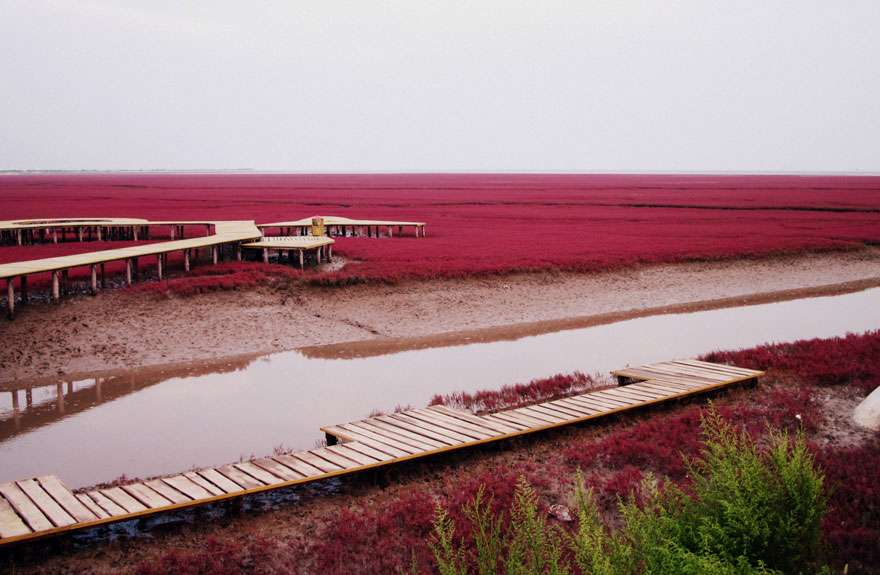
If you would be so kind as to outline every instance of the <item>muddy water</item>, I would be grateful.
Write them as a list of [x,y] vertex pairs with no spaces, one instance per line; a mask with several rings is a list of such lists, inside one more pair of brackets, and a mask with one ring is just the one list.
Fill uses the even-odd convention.
[[124,475],[142,477],[225,463],[245,456],[270,454],[274,448],[309,448],[322,438],[319,427],[367,416],[373,409],[390,410],[397,405],[424,406],[434,393],[486,389],[569,371],[602,372],[632,364],[698,355],[716,349],[749,346],[764,342],[831,336],[880,328],[880,287],[855,293],[725,309],[644,317],[610,324],[502,341],[414,350],[379,356],[329,359],[318,353],[287,352],[173,371],[143,370],[0,392],[0,482],[53,472],[72,486],[85,486]]

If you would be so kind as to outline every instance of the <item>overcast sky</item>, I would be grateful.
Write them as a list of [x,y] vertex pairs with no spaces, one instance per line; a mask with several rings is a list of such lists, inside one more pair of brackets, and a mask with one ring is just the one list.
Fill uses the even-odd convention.
[[249,169],[314,171],[880,171],[880,1],[659,1],[419,2],[354,2],[84,1],[0,0],[0,169]]

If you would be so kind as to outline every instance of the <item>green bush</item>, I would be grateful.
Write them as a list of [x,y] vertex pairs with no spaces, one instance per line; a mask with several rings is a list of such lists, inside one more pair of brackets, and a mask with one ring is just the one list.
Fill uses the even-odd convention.
[[823,480],[801,434],[794,438],[771,429],[765,449],[757,446],[749,435],[734,428],[711,409],[702,421],[703,447],[699,458],[685,462],[692,482],[687,492],[672,484],[661,485],[650,475],[626,501],[620,501],[620,528],[608,529],[591,494],[579,474],[576,481],[577,523],[570,532],[548,522],[533,489],[521,477],[509,515],[493,513],[491,501],[482,490],[463,510],[472,534],[468,542],[456,537],[454,523],[442,506],[437,509],[431,546],[439,572],[444,575],[507,573],[512,574],[566,574],[576,570],[591,575],[684,574],[727,574],[800,573],[812,568],[820,543],[821,521],[827,507]]

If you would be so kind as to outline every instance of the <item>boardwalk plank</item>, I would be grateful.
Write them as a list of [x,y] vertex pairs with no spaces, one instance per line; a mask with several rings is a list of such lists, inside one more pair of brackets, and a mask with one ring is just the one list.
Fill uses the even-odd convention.
[[355,451],[378,461],[390,461],[394,459],[394,457],[359,442],[349,442],[337,445],[338,448],[343,446],[350,450]]
[[407,454],[414,454],[425,450],[395,440],[389,437],[378,434],[366,429],[355,427],[349,424],[343,424],[340,427],[349,432],[353,439],[362,441],[369,439],[389,446]]
[[16,482],[21,489],[31,500],[56,527],[63,527],[75,524],[77,521],[58,504],[40,485],[35,478]]
[[432,428],[428,426],[420,426],[408,421],[399,418],[395,418],[387,416],[380,416],[375,418],[377,420],[397,428],[404,429],[412,432],[435,440],[446,445],[454,445],[463,443],[467,440],[456,439],[448,435],[442,434],[438,428]]
[[16,513],[12,506],[4,499],[0,497],[0,538],[6,538],[29,534],[31,530]]
[[498,431],[491,427],[487,426],[486,422],[473,423],[466,421],[459,417],[448,415],[435,410],[427,409],[408,410],[408,414],[418,414],[449,422],[462,427],[465,429],[477,432],[489,437],[504,435],[504,432]]
[[379,460],[352,449],[346,446],[348,444],[341,444],[326,447],[327,450],[346,458],[352,460],[361,465],[369,465],[377,463]]
[[291,454],[292,457],[299,459],[310,465],[319,469],[325,473],[329,473],[342,470],[343,467],[312,454],[307,451],[297,452]]
[[459,443],[467,443],[473,440],[470,436],[464,435],[457,432],[424,420],[423,419],[415,418],[403,413],[398,413],[391,416],[394,419],[406,424],[430,431],[448,438]]
[[240,492],[245,488],[211,467],[196,472],[201,476],[228,494],[232,494]]
[[317,448],[308,452],[313,455],[336,465],[344,469],[351,469],[362,466],[357,462],[345,457],[333,451],[331,451],[325,448]]
[[164,482],[193,500],[210,498],[212,495],[209,491],[200,486],[183,475],[161,478]]
[[508,424],[494,421],[459,410],[453,409],[440,405],[435,405],[428,408],[454,418],[463,420],[482,427],[487,427],[490,429],[503,434],[515,433],[518,429]]
[[[213,496],[223,495],[224,491],[206,479],[201,476],[196,472],[192,471],[182,474],[188,479],[201,487],[207,491]],[[170,486],[163,484],[170,490]]]
[[475,439],[487,439],[499,434],[486,428],[478,428],[463,421],[450,418],[439,413],[425,410],[413,410],[406,412],[406,415],[418,419],[452,430]]
[[313,477],[323,475],[323,471],[301,460],[295,458],[287,454],[283,454],[272,457],[272,459],[296,472],[301,474],[305,477]]
[[81,493],[76,495],[77,499],[91,511],[97,518],[101,519],[106,518],[111,516],[103,509],[96,503],[87,494]]
[[114,487],[100,490],[102,494],[124,509],[128,513],[134,513],[144,511],[146,511],[148,508],[119,487]]
[[122,489],[137,500],[149,508],[155,509],[171,505],[173,502],[160,494],[156,491],[145,485],[140,483],[135,483],[122,486]]
[[25,521],[31,530],[35,532],[53,528],[53,525],[49,519],[27,496],[14,482],[0,484],[0,492],[13,508]]
[[124,515],[128,513],[125,509],[98,491],[89,491],[87,494],[92,500],[109,514],[109,515],[114,517]]
[[268,485],[283,483],[284,480],[254,464],[251,462],[244,462],[242,463],[234,464],[235,467],[261,482]]
[[144,484],[170,501],[174,504],[185,503],[191,501],[191,498],[175,489],[163,481],[158,479],[145,481]]
[[363,420],[349,425],[356,428],[369,431],[376,434],[413,447],[420,451],[427,451],[444,446],[436,441],[405,435],[404,433],[394,429],[388,429],[388,426],[377,425],[369,420]]
[[49,475],[38,477],[37,480],[41,487],[72,517],[78,522],[94,521],[99,518],[95,514],[82,504],[74,495],[57,477]]
[[437,440],[419,434],[385,422],[377,418],[371,418],[360,423],[368,423],[373,428],[377,428],[416,441],[420,444],[428,445],[431,448],[441,448],[446,446],[447,444]]
[[238,469],[231,464],[227,464],[216,468],[219,473],[246,489],[251,489],[264,486],[264,484],[247,474]]
[[279,477],[285,481],[290,481],[302,479],[304,475],[300,474],[286,466],[270,458],[259,458],[261,459],[256,459],[251,463]]

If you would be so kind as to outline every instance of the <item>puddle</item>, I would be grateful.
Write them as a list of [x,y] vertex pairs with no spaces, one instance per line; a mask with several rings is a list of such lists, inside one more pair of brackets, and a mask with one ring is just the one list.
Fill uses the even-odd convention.
[[765,342],[840,335],[880,328],[880,287],[860,292],[748,306],[653,316],[515,339],[403,351],[385,355],[345,354],[335,345],[333,353],[321,354],[319,349],[278,353],[257,358],[239,358],[207,367],[167,370],[146,369],[0,392],[0,481],[51,473],[59,475],[70,487],[89,485],[122,476],[141,477],[182,471],[191,467],[217,465],[253,455],[265,455],[277,448],[310,448],[323,438],[320,427],[364,417],[374,409],[391,410],[397,405],[424,406],[435,393],[496,388],[502,385],[578,370],[594,374],[633,364],[699,355],[712,350],[745,347]]

